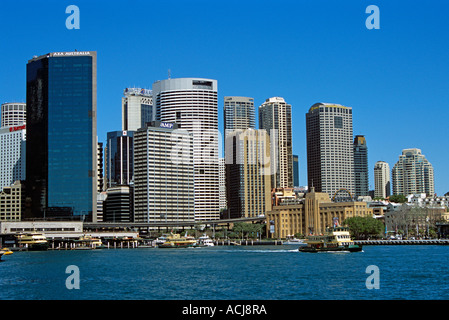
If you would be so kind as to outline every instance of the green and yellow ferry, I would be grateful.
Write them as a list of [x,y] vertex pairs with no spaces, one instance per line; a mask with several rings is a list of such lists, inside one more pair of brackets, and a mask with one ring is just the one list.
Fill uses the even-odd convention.
[[336,251],[355,252],[362,251],[362,246],[354,243],[351,239],[348,227],[335,226],[331,228],[326,228],[326,233],[319,235],[314,235],[308,236],[306,240],[305,239],[306,246],[299,247],[298,251],[305,252],[310,252],[314,253],[319,252],[327,252]]
[[170,234],[172,235],[168,236],[165,242],[158,245],[158,248],[180,248],[197,247],[198,245],[197,241],[193,238],[186,235],[186,236],[182,237],[178,234]]

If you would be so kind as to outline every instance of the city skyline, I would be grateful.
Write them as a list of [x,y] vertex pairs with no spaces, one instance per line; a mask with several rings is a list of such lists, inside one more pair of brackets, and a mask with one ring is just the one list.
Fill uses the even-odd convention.
[[[36,4],[25,0],[12,3],[5,3],[1,16],[3,23],[14,27],[1,29],[2,39],[15,49],[1,52],[2,69],[0,102],[25,102],[26,80],[25,63],[34,56],[54,52],[81,50],[93,50],[98,52],[98,117],[98,141],[105,142],[107,132],[121,130],[121,101],[124,89],[130,87],[151,88],[155,81],[167,79],[169,70],[173,78],[198,77],[218,80],[218,128],[223,133],[223,96],[253,96],[256,109],[268,98],[275,96],[283,97],[292,107],[293,154],[299,154],[300,184],[307,185],[305,113],[316,102],[341,104],[353,108],[353,135],[365,135],[369,145],[368,165],[370,190],[374,190],[374,166],[377,161],[386,161],[392,167],[404,148],[420,148],[435,169],[435,191],[439,196],[449,191],[449,169],[447,162],[449,151],[441,147],[445,140],[445,124],[449,111],[444,106],[449,99],[448,81],[444,71],[449,67],[445,52],[448,45],[440,35],[448,31],[444,14],[449,5],[444,3],[422,5],[418,8],[394,1],[376,1],[381,17],[380,30],[368,30],[365,25],[367,3],[354,2],[336,3],[325,1],[310,3],[301,1],[259,2],[257,7],[253,2],[218,1],[204,7],[204,1],[159,3],[138,1],[139,13],[134,6],[121,6],[119,1],[106,5],[76,0],[80,9],[81,25],[79,30],[70,30],[65,27],[67,5],[53,1]],[[150,26],[133,14],[143,18],[149,10],[158,12]],[[35,37],[31,31],[39,27],[46,36],[41,38]],[[235,7],[239,7],[238,14],[229,17],[224,13]],[[20,13],[23,22],[19,25],[14,22],[14,16]],[[263,15],[271,18],[269,24],[260,19]]]

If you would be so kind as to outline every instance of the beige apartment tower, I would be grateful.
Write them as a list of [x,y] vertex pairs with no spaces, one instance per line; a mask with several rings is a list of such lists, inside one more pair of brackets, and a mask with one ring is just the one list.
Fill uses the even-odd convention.
[[272,180],[271,182],[272,188],[280,188],[293,187],[293,166],[292,143],[292,134],[291,105],[287,103],[282,97],[273,97],[266,100],[259,108],[259,129],[264,129],[270,136],[272,148],[271,152]]
[[270,138],[264,130],[245,129],[247,130],[236,130],[226,135],[226,180],[227,184],[228,218],[256,217],[264,214],[271,209],[271,180],[270,157]]
[[374,175],[375,185],[374,198],[387,198],[390,194],[391,187],[390,184],[390,169],[389,164],[383,161],[377,161],[374,167]]

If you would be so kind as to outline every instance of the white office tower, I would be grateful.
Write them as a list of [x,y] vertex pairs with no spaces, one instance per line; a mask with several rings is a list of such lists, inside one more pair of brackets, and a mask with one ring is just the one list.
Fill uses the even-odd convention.
[[383,161],[377,161],[374,167],[374,175],[375,185],[374,198],[385,198],[390,196],[390,189],[391,191],[390,182],[390,169],[389,164]]
[[134,136],[134,222],[158,223],[195,221],[194,212],[194,178],[193,155],[193,136],[185,130],[177,129],[177,124],[155,121],[148,123],[146,128],[139,129]]
[[26,103],[5,103],[1,105],[1,127],[14,126],[20,126],[26,123]]
[[5,187],[11,186],[16,181],[21,180],[25,180],[26,172],[25,168],[26,160],[26,130],[25,125],[20,126],[4,127],[0,128],[0,191]]
[[184,129],[193,134],[195,181],[195,220],[212,220],[219,219],[219,176],[218,153],[218,117],[217,80],[198,78],[180,78],[157,81],[153,84],[153,101],[156,120],[176,123],[180,129]]
[[151,90],[139,88],[126,88],[124,91],[124,96],[122,99],[122,131],[135,131],[140,128],[144,128],[146,123],[153,120],[153,106],[152,95]]
[[428,196],[434,196],[434,171],[432,166],[423,154],[422,154],[420,149],[413,148],[402,150],[402,155],[399,156],[399,160],[394,166],[392,171],[393,185],[393,195],[402,195],[406,196],[420,193],[424,193]]

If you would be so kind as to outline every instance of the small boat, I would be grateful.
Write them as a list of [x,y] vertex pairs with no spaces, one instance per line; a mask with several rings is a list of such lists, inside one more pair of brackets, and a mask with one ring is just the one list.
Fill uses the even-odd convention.
[[310,252],[314,253],[319,252],[332,252],[338,251],[351,252],[355,252],[362,251],[362,246],[354,244],[354,242],[350,237],[349,228],[345,227],[335,226],[331,228],[326,228],[325,234],[317,235],[312,235],[307,238],[306,242],[306,246],[301,246],[298,250],[302,252]]
[[298,245],[303,246],[307,245],[303,240],[295,238],[288,238],[281,244],[286,245]]
[[34,232],[30,233],[20,234],[16,237],[18,238],[18,243],[20,247],[24,247],[29,251],[45,251],[49,248],[49,243],[46,238],[45,234]]
[[0,252],[3,252],[3,255],[9,255],[13,254],[13,250],[12,252],[9,248],[4,248],[0,250]]
[[213,241],[208,235],[204,234],[204,235],[198,238],[198,244],[201,246],[215,246],[214,242]]
[[166,241],[163,243],[158,245],[158,248],[181,248],[194,247],[198,247],[198,243],[197,242],[194,238],[185,236],[186,237],[182,237],[178,234],[171,234],[171,235],[167,237]]

